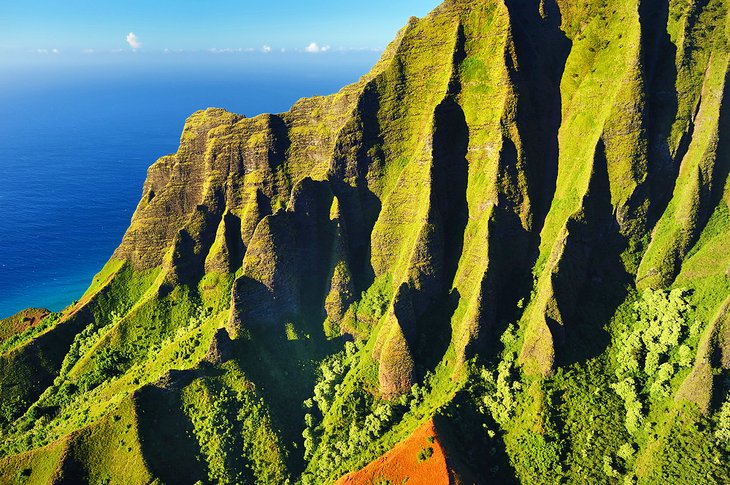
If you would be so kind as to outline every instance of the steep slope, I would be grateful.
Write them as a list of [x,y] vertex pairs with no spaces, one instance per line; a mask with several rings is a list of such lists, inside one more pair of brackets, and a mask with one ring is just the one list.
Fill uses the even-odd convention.
[[424,484],[443,483],[456,484],[473,482],[474,478],[465,476],[455,469],[442,440],[441,434],[438,430],[433,420],[429,420],[416,430],[405,440],[374,462],[362,469],[344,476],[337,481],[337,485],[344,485],[366,483],[401,483]]
[[[186,121],[178,151],[151,165],[141,199],[122,242],[79,303],[37,322],[3,321],[0,363],[0,480],[11,482],[110,481],[114,482],[329,483],[379,457],[434,416],[457,436],[448,457],[486,482],[624,481],[689,483],[730,481],[726,466],[730,444],[730,261],[726,247],[730,237],[730,109],[727,101],[730,19],[727,0],[594,0],[448,0],[423,19],[410,19],[368,75],[334,95],[300,100],[286,113],[247,118],[214,108],[196,113]],[[128,465],[109,458],[117,445]],[[402,468],[396,448],[385,460]]]

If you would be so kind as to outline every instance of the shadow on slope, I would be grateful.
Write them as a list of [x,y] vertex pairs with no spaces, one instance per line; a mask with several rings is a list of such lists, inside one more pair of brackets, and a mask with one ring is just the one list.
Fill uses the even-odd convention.
[[[139,418],[140,440],[144,457],[153,475],[165,483],[194,483],[199,480],[207,481],[207,471],[204,463],[200,462],[201,451],[193,431],[193,426],[188,416],[183,412],[183,404],[179,393],[173,389],[154,386],[147,386],[136,392],[135,401]],[[183,387],[194,378],[194,371],[183,372],[174,372],[172,387]]]
[[[468,169],[467,154],[469,139],[469,131],[463,110],[453,97],[460,88],[452,82],[451,93],[435,108],[434,119],[432,184],[432,202],[435,206],[443,235],[443,263],[440,280],[441,287],[430,305],[426,308],[418,310],[417,333],[415,345],[411,346],[421,374],[428,370],[433,370],[444,356],[452,340],[450,321],[459,303],[460,297],[459,290],[451,289],[463,249],[465,229],[468,221],[467,192]],[[456,56],[464,55],[457,51]]]
[[269,407],[274,425],[281,434],[282,441],[288,449],[288,463],[290,472],[295,476],[303,471],[305,464],[303,455],[304,451],[302,433],[304,429],[304,400],[312,396],[314,387],[318,376],[319,363],[326,357],[341,350],[344,343],[344,337],[330,340],[326,339],[319,321],[315,324],[304,324],[297,329],[294,322],[284,325],[256,326],[250,329],[251,338],[234,340],[234,359],[249,377],[264,398]]
[[512,30],[517,57],[520,64],[517,84],[519,91],[517,103],[517,121],[529,166],[528,174],[531,198],[534,206],[534,233],[538,234],[549,209],[556,186],[558,159],[558,131],[562,121],[561,81],[572,43],[561,29],[561,13],[555,0],[540,2],[521,0],[505,1],[513,23]]
[[649,169],[648,176],[653,203],[649,215],[649,228],[655,224],[671,199],[673,183],[678,171],[679,164],[687,151],[692,135],[693,124],[683,136],[674,155],[669,144],[669,138],[678,108],[678,101],[675,86],[677,79],[676,57],[677,49],[671,41],[667,28],[669,11],[669,0],[652,1],[644,1],[639,3],[639,18],[642,29],[642,49],[644,56],[644,72],[647,88],[645,124],[648,143]]
[[604,143],[600,139],[596,147],[594,165],[588,194],[584,201],[583,221],[571,220],[568,224],[569,234],[558,274],[554,276],[553,282],[564,325],[559,325],[547,319],[556,342],[558,363],[564,365],[584,361],[602,353],[610,343],[610,336],[605,327],[618,306],[624,301],[631,282],[631,276],[625,270],[621,257],[627,245],[625,237],[620,234],[619,226],[614,216]]

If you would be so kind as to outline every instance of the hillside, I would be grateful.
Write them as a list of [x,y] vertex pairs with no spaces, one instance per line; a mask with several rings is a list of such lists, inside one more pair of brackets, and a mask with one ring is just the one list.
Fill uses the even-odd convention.
[[[399,476],[419,476],[418,466],[440,466],[433,482],[486,483],[730,483],[730,196],[729,5],[727,0],[448,0],[422,19],[411,18],[369,73],[334,95],[299,100],[288,112],[247,118],[218,108],[197,112],[186,121],[178,150],[151,165],[139,203],[122,242],[81,299],[58,314],[31,310],[0,323],[0,483],[326,483],[374,480],[380,463]],[[411,455],[431,426],[436,426],[433,458]]]

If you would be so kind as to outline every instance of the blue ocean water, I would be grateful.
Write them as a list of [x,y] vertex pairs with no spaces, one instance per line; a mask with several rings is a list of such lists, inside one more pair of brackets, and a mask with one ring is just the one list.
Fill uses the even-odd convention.
[[41,66],[20,66],[4,69],[0,82],[0,291],[0,319],[28,307],[45,307],[56,311],[77,300],[118,245],[140,197],[147,167],[161,156],[176,151],[185,118],[195,110],[216,106],[249,116],[263,112],[283,112],[300,97],[332,93],[365,73],[376,60],[377,53],[342,54],[323,56],[208,56],[69,65],[63,63]]

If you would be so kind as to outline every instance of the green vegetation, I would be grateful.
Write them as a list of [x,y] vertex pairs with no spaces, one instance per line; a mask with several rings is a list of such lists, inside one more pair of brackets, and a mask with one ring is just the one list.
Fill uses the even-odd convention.
[[410,19],[369,74],[334,95],[299,100],[287,113],[246,118],[217,108],[196,112],[186,121],[178,151],[151,165],[141,199],[122,243],[80,300],[57,314],[32,309],[0,322],[0,483],[176,483],[331,483],[379,458],[431,419],[435,432],[408,452],[409,460],[433,465],[436,435],[450,474],[465,483],[730,483],[730,251],[730,109],[728,80],[730,20],[728,0],[491,2],[448,0],[423,19]]
[[715,433],[715,436],[719,443],[723,445],[727,448],[730,444],[730,397],[723,404],[717,415],[717,421]]
[[204,378],[195,381],[183,391],[183,410],[190,418],[193,428],[193,433],[200,447],[202,458],[208,466],[208,481],[216,483],[239,483],[251,481],[262,483],[279,483],[285,480],[286,472],[278,438],[271,428],[271,421],[263,401],[255,393],[243,374],[232,365],[225,365],[226,374],[219,378]]
[[626,410],[626,427],[633,435],[640,429],[644,418],[644,410],[650,402],[657,402],[670,397],[672,389],[671,382],[676,373],[688,368],[693,363],[701,322],[696,321],[690,326],[692,310],[683,290],[675,289],[670,292],[646,290],[639,301],[633,304],[635,312],[632,319],[632,327],[618,334],[618,347],[616,355],[616,383],[611,386],[623,400]]
[[433,454],[433,448],[431,447],[425,447],[418,451],[417,458],[419,462],[423,462],[429,459]]
[[33,339],[35,337],[52,327],[57,323],[60,317],[59,313],[53,313],[42,319],[39,324],[28,328],[19,333],[12,334],[0,344],[0,353],[5,353],[14,348]]

